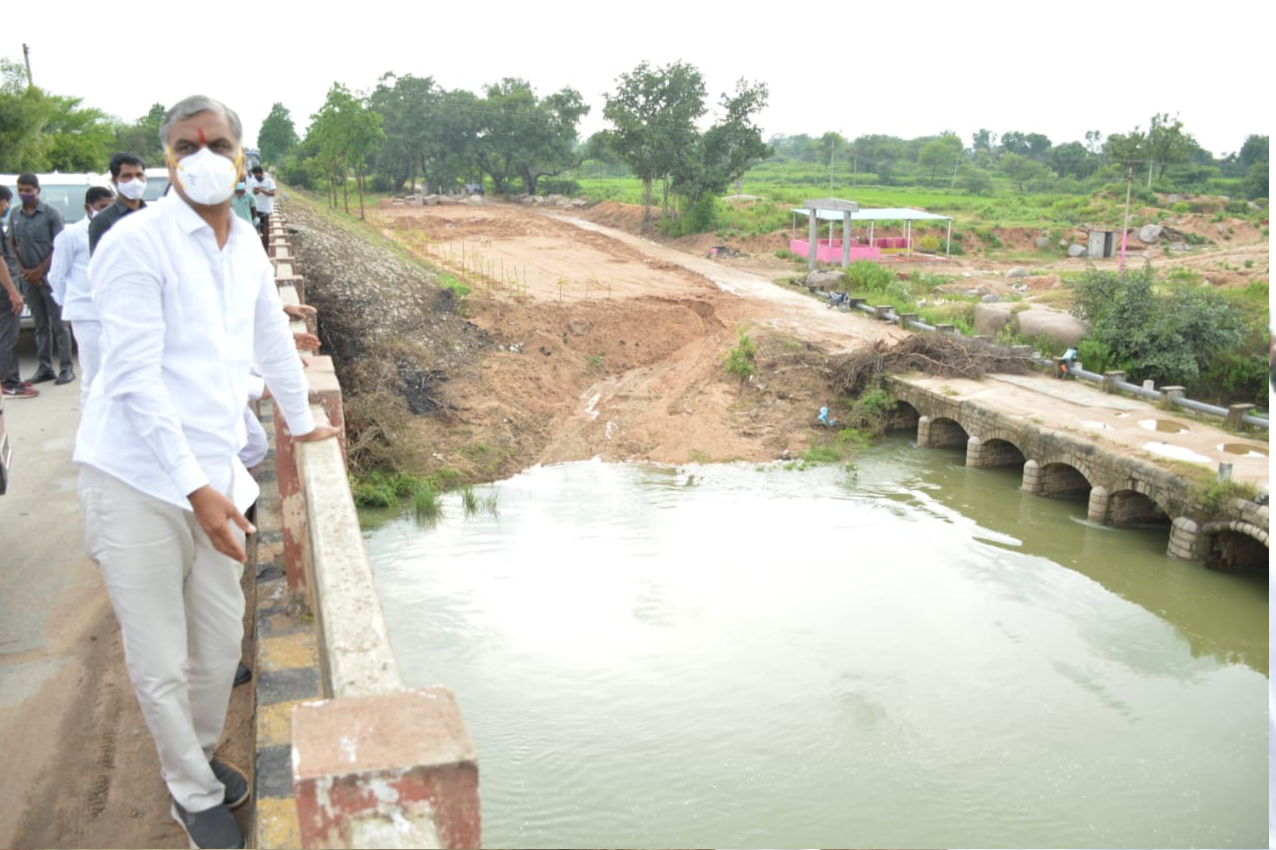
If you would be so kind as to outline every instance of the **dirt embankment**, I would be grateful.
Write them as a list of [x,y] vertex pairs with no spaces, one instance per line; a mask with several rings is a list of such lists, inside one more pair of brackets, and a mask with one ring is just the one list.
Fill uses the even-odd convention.
[[[798,333],[786,307],[736,295],[654,246],[514,205],[489,202],[480,206],[386,207],[369,213],[371,228],[359,232],[300,202],[288,208],[310,300],[321,312],[320,336],[339,364],[356,458],[426,475],[450,468],[473,480],[494,479],[534,465],[594,457],[678,463],[694,459],[768,459],[805,449],[819,406],[830,397],[826,349],[882,334],[874,324],[801,302],[845,340]],[[723,368],[723,358],[746,326],[758,348],[756,378],[743,383]],[[437,265],[437,274],[391,250],[387,240]],[[471,289],[462,298],[440,284],[451,282]]]

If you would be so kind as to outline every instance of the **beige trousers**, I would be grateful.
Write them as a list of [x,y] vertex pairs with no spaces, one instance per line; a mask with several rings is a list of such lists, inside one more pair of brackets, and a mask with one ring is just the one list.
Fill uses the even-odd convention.
[[127,668],[146,722],[157,749],[163,776],[173,798],[189,812],[203,811],[224,802],[224,788],[212,772],[208,762],[222,733],[241,649],[245,602],[240,585],[242,565],[216,551],[191,512],[146,495],[96,468],[82,466],[79,493],[88,553],[98,564],[121,630]]

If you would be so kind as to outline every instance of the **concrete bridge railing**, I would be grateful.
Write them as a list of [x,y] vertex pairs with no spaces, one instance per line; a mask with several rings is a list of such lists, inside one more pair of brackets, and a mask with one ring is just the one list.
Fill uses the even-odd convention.
[[[291,709],[292,789],[301,846],[311,848],[400,847],[481,847],[477,757],[454,695],[445,688],[406,689],[389,638],[381,604],[364,548],[346,467],[341,391],[330,357],[308,356],[312,409],[318,422],[332,424],[342,431],[340,439],[309,443],[294,442],[277,410],[274,421],[276,461],[283,532],[283,557],[288,590],[298,610],[311,613],[317,628],[323,699],[300,702]],[[269,250],[284,305],[303,303],[305,290],[286,231],[286,215],[272,215]],[[315,321],[294,322],[294,330],[315,331]]]

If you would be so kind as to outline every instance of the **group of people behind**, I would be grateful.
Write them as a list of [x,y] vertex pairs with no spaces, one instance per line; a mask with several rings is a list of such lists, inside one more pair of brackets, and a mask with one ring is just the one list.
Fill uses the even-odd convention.
[[[24,172],[16,179],[20,208],[8,215],[13,196],[9,187],[0,185],[0,238],[4,262],[0,264],[0,391],[5,399],[30,399],[40,395],[34,384],[51,381],[61,386],[76,380],[72,351],[73,335],[81,366],[81,407],[85,403],[100,362],[100,322],[87,278],[90,258],[113,225],[148,204],[143,198],[147,186],[146,165],[136,154],[121,152],[112,156],[109,163],[110,187],[90,186],[84,196],[85,217],[67,226],[59,209],[42,201],[38,175]],[[231,204],[233,211],[256,228],[266,249],[277,186],[258,164],[237,182]],[[29,308],[34,325],[38,366],[30,380],[21,379],[17,348],[24,306]],[[56,347],[58,370],[54,371],[53,356]]]

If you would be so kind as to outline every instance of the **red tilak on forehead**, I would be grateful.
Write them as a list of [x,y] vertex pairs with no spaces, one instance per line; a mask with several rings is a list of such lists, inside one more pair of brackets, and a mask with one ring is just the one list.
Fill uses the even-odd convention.
[[198,132],[198,137],[202,145],[207,145],[206,138],[204,132],[201,127],[197,128]]

